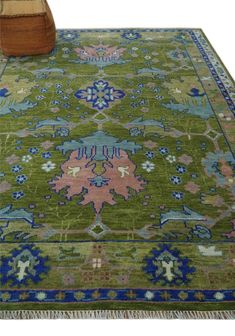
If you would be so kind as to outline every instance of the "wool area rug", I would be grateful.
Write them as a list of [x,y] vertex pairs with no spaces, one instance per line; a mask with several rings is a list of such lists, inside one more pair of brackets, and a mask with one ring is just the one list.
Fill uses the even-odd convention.
[[60,318],[234,318],[235,314],[235,202],[234,155],[235,133],[234,129],[235,89],[233,81],[201,30],[195,29],[103,29],[99,30],[58,30],[56,49],[46,56],[6,58],[1,54],[0,112],[0,319]]

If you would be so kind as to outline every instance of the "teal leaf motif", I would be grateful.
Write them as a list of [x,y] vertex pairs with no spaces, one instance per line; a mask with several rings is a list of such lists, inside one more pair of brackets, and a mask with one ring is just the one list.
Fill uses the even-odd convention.
[[113,156],[119,157],[120,150],[127,150],[134,154],[135,152],[142,147],[134,142],[124,140],[119,143],[118,139],[112,136],[108,135],[102,131],[96,131],[93,135],[83,138],[78,141],[74,140],[64,142],[61,146],[57,146],[57,150],[61,151],[64,154],[69,151],[78,150],[78,161],[85,154],[87,158],[92,158],[93,160],[102,161],[108,158],[113,158]]
[[16,112],[25,111],[36,106],[37,104],[38,103],[34,103],[27,101],[19,103],[17,103],[13,101],[10,102],[6,100],[5,103],[0,97],[0,116],[2,115],[11,114],[9,113]]

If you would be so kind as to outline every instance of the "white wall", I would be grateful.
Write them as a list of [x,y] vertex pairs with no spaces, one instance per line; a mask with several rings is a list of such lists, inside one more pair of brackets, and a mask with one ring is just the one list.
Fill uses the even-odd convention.
[[217,52],[234,78],[235,78],[235,0],[48,0],[53,12],[56,22],[58,28],[108,28],[145,27],[153,27],[157,28],[166,27],[177,27],[202,28]]

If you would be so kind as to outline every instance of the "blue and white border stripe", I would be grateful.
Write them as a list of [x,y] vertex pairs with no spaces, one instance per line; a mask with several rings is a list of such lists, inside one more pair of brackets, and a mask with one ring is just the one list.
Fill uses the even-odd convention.
[[137,302],[191,302],[211,302],[215,303],[222,302],[235,302],[235,290],[213,290],[185,289],[162,289],[158,290],[150,289],[136,289],[132,288],[126,289],[100,288],[96,289],[56,290],[48,290],[44,289],[32,290],[29,289],[25,290],[4,290],[0,291],[0,302],[5,303],[35,302],[52,303],[74,303],[79,302],[83,303],[107,301],[116,302],[114,301]]
[[[226,101],[229,108],[235,115],[235,93],[231,91],[234,87],[233,83],[226,74],[226,72],[223,68],[221,62],[215,56],[213,52],[207,42],[203,37],[200,31],[189,30],[188,32],[194,42],[198,48],[213,77],[216,82],[219,89],[220,89],[221,93]],[[219,75],[218,72],[222,74]],[[223,72],[221,73],[221,69]]]

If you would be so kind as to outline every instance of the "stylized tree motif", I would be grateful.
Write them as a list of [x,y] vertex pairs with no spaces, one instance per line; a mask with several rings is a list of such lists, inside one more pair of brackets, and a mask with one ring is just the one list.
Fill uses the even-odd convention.
[[62,146],[57,146],[57,149],[61,151],[64,154],[69,151],[78,150],[78,159],[81,159],[85,154],[85,158],[100,161],[106,160],[114,157],[115,155],[118,159],[120,156],[120,150],[128,150],[132,152],[130,153],[134,153],[142,147],[130,141],[124,140],[120,142],[115,137],[108,135],[102,131],[98,131],[93,134],[84,138],[82,138],[78,141],[74,140],[64,142]]
[[195,272],[195,268],[190,266],[191,260],[186,257],[182,256],[180,251],[178,249],[174,249],[170,246],[165,244],[151,250],[150,255],[144,259],[145,265],[144,270],[149,276],[150,280],[154,283],[159,283],[162,285],[180,285],[188,283],[191,280],[190,275]]
[[43,275],[47,274],[49,270],[49,266],[47,265],[48,257],[42,255],[41,250],[33,244],[26,244],[14,249],[10,252],[10,256],[3,257],[2,260],[1,270],[0,284],[4,284],[9,283],[10,286],[16,286],[18,287],[23,286],[23,287],[27,286],[29,282],[37,283],[41,281]]

